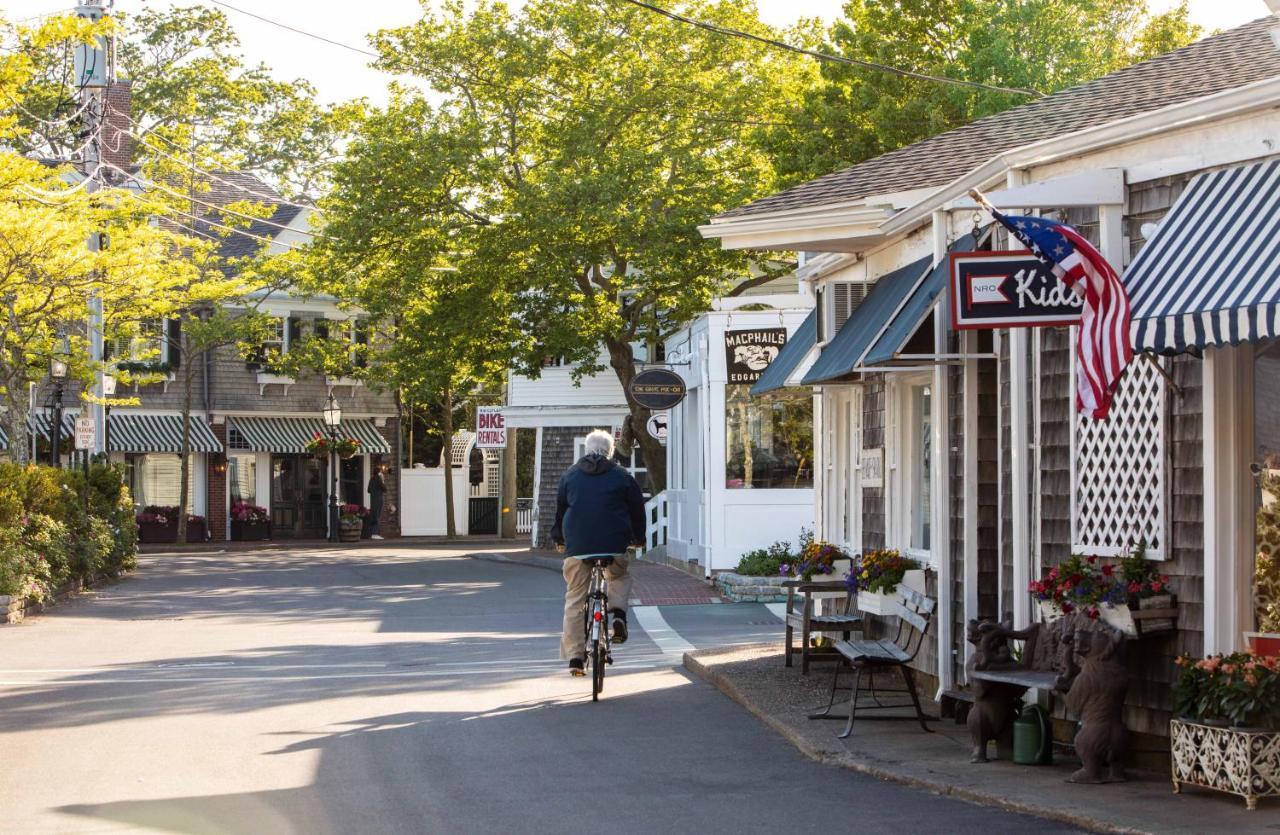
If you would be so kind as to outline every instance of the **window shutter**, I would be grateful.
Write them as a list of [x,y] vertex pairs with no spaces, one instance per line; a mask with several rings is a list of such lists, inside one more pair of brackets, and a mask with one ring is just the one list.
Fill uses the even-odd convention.
[[287,353],[290,347],[296,342],[301,341],[302,327],[302,323],[300,317],[289,317],[287,324],[287,342],[283,349],[282,353]]
[[356,320],[354,325],[353,336],[355,347],[354,365],[358,368],[366,368],[368,363],[367,354],[367,348],[369,341],[369,324],[367,320]]
[[167,320],[167,355],[166,359],[172,369],[177,370],[181,363],[181,319],[174,318]]
[[314,326],[314,331],[317,338],[321,340],[328,340],[330,335],[330,326],[328,320],[324,319],[317,319]]
[[833,310],[833,327],[836,331],[845,324],[852,314],[863,301],[867,294],[867,285],[863,282],[842,282],[831,285],[833,296],[832,300]]
[[817,329],[816,334],[816,343],[821,344],[827,341],[827,330],[825,318],[825,303],[826,287],[818,287],[816,290],[815,313]]

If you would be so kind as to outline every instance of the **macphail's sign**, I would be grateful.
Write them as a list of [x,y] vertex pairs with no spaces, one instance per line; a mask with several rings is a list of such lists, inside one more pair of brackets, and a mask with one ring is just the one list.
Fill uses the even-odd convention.
[[957,329],[985,329],[1019,327],[1036,327],[1078,324],[1084,303],[1077,294],[1060,282],[1043,262],[1027,252],[972,252],[951,254],[951,291],[953,327]]

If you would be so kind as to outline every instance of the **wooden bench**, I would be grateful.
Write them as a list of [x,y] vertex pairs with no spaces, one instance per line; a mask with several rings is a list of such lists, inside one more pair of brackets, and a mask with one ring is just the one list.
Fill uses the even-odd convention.
[[[823,712],[811,715],[811,719],[846,719],[846,726],[839,738],[847,738],[851,733],[859,711],[902,709],[906,704],[882,704],[878,695],[885,693],[905,693],[909,695],[915,716],[873,716],[866,719],[918,720],[923,730],[933,732],[926,723],[931,717],[926,716],[921,707],[911,664],[923,643],[928,631],[936,604],[935,600],[899,585],[895,592],[898,606],[896,631],[893,638],[873,640],[843,640],[834,645],[842,663],[836,666],[833,676],[831,694],[828,705]],[[902,677],[905,689],[876,689],[874,673],[897,669]],[[847,716],[832,715],[831,711],[838,689],[851,689]],[[859,706],[859,698],[863,693],[862,682],[864,673],[868,675],[868,689],[875,706]],[[845,665],[855,674],[852,688],[839,688],[839,677]]]
[[[785,621],[785,667],[793,666],[794,636],[796,629],[801,632],[801,671],[803,675],[808,675],[811,658],[818,657],[839,659],[833,650],[818,650],[810,645],[812,634],[839,633],[845,641],[862,628],[862,616],[854,607],[855,595],[848,594],[845,581],[809,581],[793,580],[783,583],[787,590]],[[834,592],[846,592],[843,609],[840,613],[821,615],[815,614],[814,592]],[[797,602],[802,604],[798,609]]]

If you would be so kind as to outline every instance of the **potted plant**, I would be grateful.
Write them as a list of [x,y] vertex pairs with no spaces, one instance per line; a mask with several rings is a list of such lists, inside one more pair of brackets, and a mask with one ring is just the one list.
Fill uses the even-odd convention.
[[873,549],[864,553],[846,576],[846,582],[851,591],[857,590],[859,610],[870,614],[891,615],[897,611],[896,589],[899,584],[918,591],[924,592],[924,569],[918,561],[893,549]]
[[270,517],[267,509],[244,501],[238,501],[231,506],[231,516],[232,536],[233,540],[242,541],[258,541],[270,539]]
[[139,534],[139,541],[145,543],[176,543],[177,527],[177,515],[178,509],[174,507],[149,505],[145,507],[136,517]]
[[834,544],[814,539],[810,531],[802,531],[800,541],[800,553],[780,566],[780,575],[792,577],[810,582],[815,576],[833,574],[840,565],[848,563],[849,558],[847,553]]
[[1255,809],[1259,796],[1280,795],[1280,657],[1241,652],[1217,655],[1198,660],[1183,656],[1176,661],[1183,670],[1174,688],[1175,718],[1171,719],[1172,777],[1175,793],[1185,784],[1197,785],[1243,796],[1248,809]]
[[340,509],[339,540],[343,542],[355,542],[360,540],[364,519],[369,515],[369,509],[357,504],[343,504]]
[[200,515],[188,514],[187,519],[187,535],[186,542],[191,543],[203,542],[209,539],[207,521],[205,517]]
[[1066,614],[1080,612],[1093,619],[1100,619],[1132,638],[1155,632],[1170,632],[1176,628],[1176,600],[1169,590],[1169,577],[1158,573],[1155,564],[1145,559],[1145,546],[1140,545],[1116,565],[1100,563],[1096,556],[1074,555],[1061,565],[1052,567],[1042,579],[1030,583],[1028,589],[1037,600],[1044,621],[1050,624]]
[[327,459],[330,454],[335,453],[343,460],[353,457],[359,452],[360,441],[352,437],[340,437],[335,440],[329,438],[317,432],[304,448],[306,453],[318,458]]

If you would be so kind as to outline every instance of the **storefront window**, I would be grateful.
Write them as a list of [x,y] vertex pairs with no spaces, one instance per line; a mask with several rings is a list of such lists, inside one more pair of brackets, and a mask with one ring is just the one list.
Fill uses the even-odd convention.
[[[180,459],[177,455],[164,453],[132,454],[127,457],[131,493],[136,506],[179,506],[181,468]],[[188,479],[187,504],[189,512],[195,513],[194,502],[195,466],[189,469]]]
[[910,549],[927,552],[930,548],[931,496],[931,390],[928,385],[911,387],[911,448],[914,453],[907,465],[912,470],[911,485],[911,520]]
[[1256,480],[1255,499],[1256,516],[1255,615],[1258,632],[1280,633],[1280,343],[1272,342],[1258,346],[1255,355],[1255,450],[1252,468]]
[[245,502],[252,505],[257,505],[256,488],[256,458],[252,456],[229,456],[228,461],[228,478],[231,501],[233,505],[240,502]]
[[811,396],[804,394],[774,394],[757,397],[750,397],[750,385],[726,385],[726,488],[784,489],[813,487],[813,417]]

